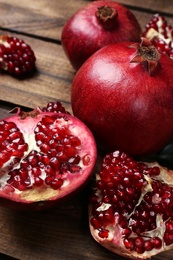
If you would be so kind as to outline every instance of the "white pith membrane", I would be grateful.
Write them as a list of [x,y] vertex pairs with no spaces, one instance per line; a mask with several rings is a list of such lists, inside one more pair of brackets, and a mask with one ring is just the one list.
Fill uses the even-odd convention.
[[[130,258],[135,259],[146,259],[161,252],[172,249],[173,247],[173,239],[171,245],[167,245],[163,242],[161,248],[154,248],[150,251],[145,251],[141,253],[136,252],[135,249],[127,249],[124,244],[124,240],[126,236],[123,233],[125,229],[120,226],[119,222],[121,215],[118,210],[114,212],[113,218],[113,222],[108,223],[104,224],[100,227],[96,228],[92,223],[92,219],[96,217],[93,215],[93,211],[99,213],[104,214],[114,205],[111,203],[107,203],[103,201],[103,192],[94,185],[93,193],[89,207],[89,224],[91,233],[94,239],[103,246],[109,250],[120,255]],[[151,238],[157,237],[164,241],[163,239],[166,228],[165,223],[170,220],[171,217],[165,221],[160,213],[156,214],[156,228],[152,230],[148,230],[137,235],[132,229],[133,219],[133,214],[137,208],[142,202],[145,195],[149,192],[153,192],[152,184],[155,180],[168,185],[173,188],[173,171],[168,171],[168,169],[160,166],[158,163],[145,163],[149,168],[157,167],[160,169],[160,173],[158,176],[154,176],[144,175],[144,179],[146,180],[146,185],[142,188],[140,197],[139,197],[138,201],[133,209],[130,214],[126,215],[125,218],[128,222],[128,225],[131,229],[131,233],[128,237],[128,239],[139,237],[142,237],[145,241]],[[158,205],[159,205],[161,199],[157,193],[152,197],[152,203]],[[102,237],[98,234],[102,230],[106,230],[108,235],[107,237]],[[99,173],[96,176],[96,182],[101,180]],[[113,187],[114,191],[118,187]],[[104,195],[105,197],[107,193],[105,191]],[[97,207],[96,203],[99,203],[99,206]],[[115,153],[119,154],[119,150]],[[173,197],[170,198],[173,200]],[[148,219],[145,220],[148,221]]]
[[[171,53],[170,58],[173,58],[173,27],[170,25],[168,25],[164,18],[158,14],[155,14],[151,20],[148,24],[149,25],[151,25],[151,28],[145,30],[147,31],[144,32],[144,36],[150,40],[150,41],[154,43],[155,39],[161,40],[166,43],[167,47],[168,45],[171,52],[172,49],[172,55]],[[154,27],[156,28],[152,28],[152,24],[156,25]],[[153,20],[154,18],[154,22]]]
[[[19,115],[20,111],[19,108],[17,114],[4,120],[6,122],[10,122],[14,120],[17,124],[18,128],[23,135],[24,140],[28,145],[28,149],[24,152],[24,156],[17,162],[15,157],[11,157],[7,162],[6,161],[0,169],[0,196],[12,200],[17,201],[21,201],[25,203],[30,203],[38,201],[53,200],[67,195],[75,190],[79,186],[83,184],[88,178],[91,173],[93,168],[95,164],[96,156],[95,142],[93,137],[89,134],[88,130],[85,125],[84,125],[75,118],[69,115],[58,113],[60,114],[56,114],[51,112],[40,112],[39,108],[37,117],[33,120],[32,116],[27,116],[24,121]],[[71,172],[67,171],[60,174],[57,168],[57,178],[61,178],[63,182],[62,186],[58,189],[54,189],[45,183],[41,187],[34,186],[34,174],[30,171],[28,169],[28,175],[31,181],[29,187],[25,190],[21,190],[6,182],[10,180],[10,172],[20,169],[23,162],[32,151],[35,151],[44,156],[45,154],[41,150],[36,143],[34,129],[36,128],[37,124],[44,116],[47,116],[56,118],[51,126],[52,129],[62,129],[66,128],[70,131],[71,135],[79,138],[81,145],[76,147],[78,155],[80,156],[80,160],[77,164],[77,166],[80,166],[80,170],[75,172]],[[45,171],[44,167],[42,167],[39,177],[44,181],[46,177],[47,173]],[[93,150],[89,149],[93,146]]]

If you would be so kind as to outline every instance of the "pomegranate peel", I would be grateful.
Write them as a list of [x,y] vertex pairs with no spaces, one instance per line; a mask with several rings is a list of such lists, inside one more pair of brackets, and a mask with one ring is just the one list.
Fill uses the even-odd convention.
[[22,112],[19,107],[16,113],[0,121],[0,198],[10,201],[7,205],[17,202],[16,205],[22,204],[18,208],[28,205],[32,207],[37,203],[38,209],[44,207],[72,194],[81,188],[91,175],[96,161],[96,148],[95,141],[89,129],[78,119],[68,114],[43,111],[37,108],[30,112]]
[[126,257],[134,259],[146,259],[159,253],[173,248],[173,216],[172,212],[173,208],[173,171],[161,166],[157,162],[151,163],[137,161],[127,154],[119,151],[116,151],[105,156],[101,165],[100,170],[96,175],[96,180],[93,189],[93,193],[90,200],[89,211],[89,224],[91,233],[94,239],[103,246],[113,252]]

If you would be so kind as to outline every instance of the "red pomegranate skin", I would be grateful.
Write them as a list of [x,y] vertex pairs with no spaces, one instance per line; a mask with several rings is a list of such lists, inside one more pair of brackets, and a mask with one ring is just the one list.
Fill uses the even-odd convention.
[[154,153],[158,151],[173,139],[173,61],[162,53],[159,62],[151,76],[147,69],[146,63],[130,63],[131,59],[135,56],[136,52],[135,48],[128,48],[133,43],[127,42],[109,45],[103,48],[94,54],[84,63],[75,76],[72,84],[71,93],[71,98],[73,113],[84,122],[91,130],[100,146],[107,151],[112,151],[117,148],[130,154],[136,156],[146,155]]
[[[110,1],[93,1],[80,9],[68,20],[63,29],[61,37],[62,43],[63,48],[70,62],[75,69],[78,70],[85,60],[98,50],[103,47],[107,45],[115,42],[124,41],[139,41],[142,34],[141,28],[136,18],[132,12],[128,9],[122,5],[116,2]],[[109,29],[105,29],[95,15],[95,13],[100,6],[108,6],[114,8],[118,13],[117,19],[114,23],[114,28]]]

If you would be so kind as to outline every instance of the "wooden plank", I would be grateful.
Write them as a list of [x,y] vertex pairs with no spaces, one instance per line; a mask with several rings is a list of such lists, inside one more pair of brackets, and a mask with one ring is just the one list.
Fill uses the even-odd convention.
[[[27,1],[7,0],[8,1],[2,0],[0,2],[0,8],[1,12],[0,21],[1,28],[8,29],[19,33],[23,33],[56,41],[60,41],[61,37],[61,32],[64,25],[67,20],[80,8],[89,2],[89,1],[76,0],[75,3],[73,0],[69,1],[61,1],[51,0],[48,5],[46,0],[41,0],[37,1],[33,0],[30,0],[30,4],[28,5]],[[148,13],[150,9],[152,13],[165,12],[165,14],[173,14],[173,1],[166,0],[162,1],[158,0],[149,1],[151,0],[143,1],[144,0],[136,1],[120,0],[119,2],[126,5],[133,10],[131,10],[136,16],[143,29],[145,24],[141,18],[141,12],[147,16],[146,22],[149,20],[152,14]],[[139,8],[142,8],[142,11],[138,11]],[[171,20],[173,25],[173,18]]]
[[[53,208],[46,211],[36,212],[25,212],[17,211],[1,208],[0,215],[0,228],[1,232],[0,241],[0,250],[1,252],[22,260],[34,260],[32,259],[43,260],[47,259],[54,260],[69,260],[73,259],[78,260],[84,259],[85,260],[103,260],[107,259],[112,260],[118,259],[119,260],[125,260],[125,258],[112,253],[96,243],[90,234],[88,226],[86,189],[75,197],[62,205]],[[172,259],[172,250],[154,257],[154,260],[164,260]]]

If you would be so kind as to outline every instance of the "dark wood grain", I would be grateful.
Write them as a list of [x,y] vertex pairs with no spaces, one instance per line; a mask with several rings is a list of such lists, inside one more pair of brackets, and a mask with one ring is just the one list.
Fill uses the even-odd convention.
[[[0,77],[0,118],[8,116],[8,112],[15,106],[21,106],[27,109],[39,106],[45,106],[48,101],[60,100],[66,108],[71,112],[70,98],[70,88],[75,72],[64,54],[61,44],[61,32],[64,25],[74,12],[91,1],[83,0],[71,0],[67,1],[55,0],[32,0],[28,1],[6,0],[0,0],[0,34],[9,34],[14,35],[23,39],[32,47],[36,55],[37,59],[36,65],[37,69],[36,73],[26,79],[18,79],[11,76],[6,73],[1,72]],[[88,200],[91,185],[90,184],[75,197],[64,203],[46,211],[34,212],[26,212],[16,211],[1,207],[0,210],[0,253],[15,259],[28,260],[82,260],[103,260],[107,259],[112,260],[126,260],[123,257],[113,254],[96,243],[91,236],[88,225]],[[118,1],[130,8],[137,18],[140,24],[143,29],[153,14],[159,12],[165,15],[169,23],[173,24],[173,0],[122,0]],[[154,260],[172,260],[172,251],[168,251],[152,258]]]
[[[0,19],[0,27],[4,29],[8,29],[15,32],[28,34],[34,36],[52,40],[56,41],[60,41],[62,28],[67,20],[80,8],[86,4],[91,1],[78,0],[72,1],[63,1],[51,0],[48,4],[47,0],[41,0],[37,1],[33,0],[30,0],[29,4],[25,1],[0,0],[0,5],[1,14]],[[119,2],[129,7],[131,10],[137,17],[142,27],[144,26],[146,21],[150,18],[153,13],[163,12],[169,16],[173,14],[173,1],[165,0],[157,0],[153,1],[147,0],[148,1],[139,0],[141,1],[129,0],[120,0]],[[143,20],[141,17],[145,15],[147,19]],[[141,12],[144,14],[141,16]]]

